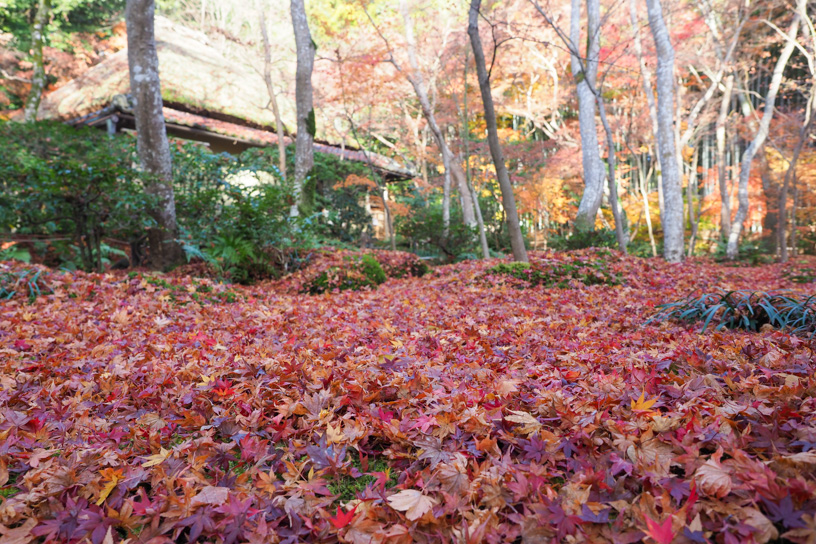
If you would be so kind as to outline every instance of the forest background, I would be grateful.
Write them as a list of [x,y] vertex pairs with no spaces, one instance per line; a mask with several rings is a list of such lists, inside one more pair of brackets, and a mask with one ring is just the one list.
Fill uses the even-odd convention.
[[[680,191],[666,191],[658,139],[660,61],[646,5],[636,1],[549,3],[517,0],[484,4],[478,17],[497,116],[497,128],[528,248],[607,245],[645,256],[664,254],[665,219],[671,210],[682,209],[682,255],[725,255],[730,234],[741,242],[742,257],[786,260],[788,251],[814,252],[816,245],[812,136],[810,130],[814,69],[813,12],[786,2],[695,1],[666,4],[662,11],[674,57],[670,106]],[[199,145],[174,145],[174,181],[181,231],[188,257],[202,257],[243,279],[275,273],[289,264],[277,254],[290,247],[323,244],[365,245],[374,233],[371,208],[386,208],[379,234],[394,246],[447,261],[508,251],[511,244],[495,166],[488,151],[487,126],[467,29],[469,4],[462,2],[345,2],[321,0],[308,3],[308,20],[316,50],[313,77],[315,139],[393,157],[416,172],[410,180],[388,180],[367,166],[319,156],[306,182],[298,220],[287,218],[296,163],[293,144],[282,162],[279,149],[252,150],[237,158],[211,154]],[[126,248],[131,260],[153,218],[132,211],[150,208],[150,195],[132,174],[133,141],[105,142],[99,134],[76,137],[53,123],[33,128],[5,123],[3,230],[30,235],[28,251],[60,264],[98,269]],[[37,13],[47,12],[42,42],[45,95],[123,47],[127,41],[122,20],[124,2],[105,0],[10,0],[0,10],[3,45],[0,103],[9,118],[19,115],[37,91]],[[170,1],[158,2],[158,14],[201,32],[206,42],[268,83],[269,96],[258,98],[277,111],[283,133],[296,133],[296,50],[288,2]],[[235,173],[265,171],[278,181],[260,188],[236,183]],[[20,156],[20,149],[36,149],[44,130],[59,147]],[[80,158],[74,168],[55,170],[54,156]],[[433,123],[424,109],[416,83],[425,93]],[[50,194],[50,210],[33,205]],[[589,111],[589,124],[581,128],[581,111]],[[253,213],[259,206],[278,213]]]

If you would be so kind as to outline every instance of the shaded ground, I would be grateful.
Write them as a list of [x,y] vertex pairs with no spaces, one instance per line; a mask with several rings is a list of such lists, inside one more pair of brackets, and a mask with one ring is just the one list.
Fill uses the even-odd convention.
[[[784,267],[730,268],[699,262],[675,265],[613,255],[609,265],[622,284],[521,289],[483,272],[495,263],[474,262],[439,268],[424,277],[389,281],[373,291],[291,296],[290,280],[247,288],[188,278],[48,273],[43,277],[53,292],[28,305],[21,296],[0,304],[0,530],[8,541],[78,542],[87,538],[94,542],[464,542],[766,542],[778,538],[807,543],[816,538],[816,386],[813,342],[777,331],[697,333],[699,328],[662,324],[643,326],[657,305],[705,287],[813,290],[813,284],[792,283]],[[564,254],[535,254],[534,259],[567,259]]]

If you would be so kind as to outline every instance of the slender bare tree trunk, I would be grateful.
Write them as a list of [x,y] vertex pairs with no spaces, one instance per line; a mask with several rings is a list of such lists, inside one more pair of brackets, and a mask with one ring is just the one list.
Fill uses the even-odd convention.
[[797,184],[797,177],[794,170],[792,183],[793,189],[793,198],[791,214],[791,236],[790,241],[794,256],[798,255],[797,242],[798,244],[797,235],[798,234],[797,227],[797,212],[799,201],[799,190]]
[[316,121],[313,106],[313,97],[312,76],[315,53],[315,46],[310,33],[305,7],[304,0],[291,0],[291,15],[295,37],[297,58],[296,77],[296,97],[297,125],[295,157],[294,188],[294,202],[290,210],[290,217],[297,217],[299,213],[299,208],[303,203],[303,191],[305,180],[314,165],[313,146],[316,129]]
[[607,143],[607,149],[608,181],[610,197],[610,204],[612,208],[615,227],[616,237],[620,251],[626,253],[628,240],[623,223],[623,213],[621,209],[618,197],[616,173],[616,157],[613,133],[607,118],[606,113],[605,106],[600,89],[597,89],[597,99],[601,120],[605,131]]
[[180,245],[176,240],[178,234],[172,177],[172,164],[163,111],[158,61],[154,32],[154,14],[155,8],[153,0],[127,0],[126,15],[129,72],[131,93],[135,103],[134,112],[137,134],[137,145],[141,170],[150,176],[146,191],[156,198],[156,208],[150,211],[158,226],[149,233],[152,266],[159,269],[166,269],[183,262],[184,255]]
[[814,102],[816,98],[816,87],[812,87],[810,95],[806,106],[805,117],[804,121],[800,130],[799,136],[790,161],[787,168],[779,197],[778,234],[778,243],[780,250],[780,261],[784,263],[788,261],[787,240],[787,196],[790,184],[792,179],[795,175],[796,165],[800,154],[807,139],[809,130],[812,123],[812,113]]
[[650,211],[650,207],[648,199],[648,195],[646,185],[646,175],[645,177],[639,167],[639,186],[643,201],[645,215],[652,252],[652,256],[657,257],[657,251]]
[[487,241],[483,217],[478,197],[472,182],[471,171],[469,159],[469,140],[470,136],[468,123],[469,119],[468,114],[467,86],[469,57],[467,47],[465,51],[463,98],[463,109],[462,130],[465,164],[465,174],[470,196],[473,202],[478,226],[479,237],[483,258],[486,259],[490,258],[489,246]]
[[662,171],[665,215],[662,219],[664,235],[664,258],[669,262],[680,262],[683,258],[684,229],[683,210],[682,182],[676,153],[674,125],[674,50],[670,41],[668,30],[664,22],[660,0],[646,0],[650,28],[656,46],[657,56],[657,75],[656,80],[657,94],[658,146]]
[[689,177],[687,187],[688,214],[691,231],[687,252],[689,258],[694,256],[694,250],[699,227],[699,216],[700,206],[695,211],[694,202],[695,190],[697,186],[697,167],[699,159],[698,147],[699,141],[694,141],[694,152],[689,171]]
[[30,91],[26,101],[24,112],[24,118],[25,122],[31,122],[36,121],[39,107],[44,89],[46,85],[46,76],[44,64],[44,56],[43,51],[45,39],[45,33],[48,23],[50,15],[50,0],[39,0],[32,31],[32,55],[33,73]]
[[764,111],[755,136],[744,153],[741,161],[739,178],[738,197],[739,204],[735,219],[732,225],[726,252],[729,259],[736,259],[738,255],[738,245],[744,221],[747,217],[749,209],[748,183],[750,175],[752,161],[757,152],[763,145],[768,135],[770,124],[774,114],[776,97],[782,80],[784,69],[796,45],[796,38],[801,20],[800,13],[804,11],[804,4],[807,0],[797,0],[800,7],[795,15],[787,33],[787,40],[777,60],[772,76],[765,102]]
[[[630,20],[632,28],[635,51],[639,64],[643,89],[649,109],[650,117],[652,124],[652,132],[655,144],[656,146],[658,139],[658,124],[657,111],[654,94],[652,89],[651,72],[648,68],[644,60],[640,27],[637,11],[636,0],[629,0]],[[658,191],[660,219],[663,220],[664,214],[664,203],[662,177],[658,175]],[[655,171],[662,172],[659,153],[654,155],[657,163]]]
[[599,30],[600,20],[599,0],[587,0],[587,26],[588,30],[587,43],[587,59],[581,59],[578,53],[581,43],[580,0],[572,0],[571,7],[570,31],[572,72],[576,81],[579,109],[579,125],[581,137],[582,159],[585,185],[575,221],[576,229],[583,231],[594,231],[595,221],[603,197],[603,166],[600,156],[596,122],[596,100],[593,91],[596,85],[600,44]]
[[279,155],[279,169],[284,183],[287,179],[286,166],[286,154],[285,131],[272,79],[271,70],[272,72],[271,48],[266,23],[265,11],[262,6],[259,11],[261,30],[264,52],[264,70],[263,75],[270,103],[272,107],[276,125],[276,132]]
[[411,72],[406,74],[393,58],[389,59],[398,71],[403,72],[416,93],[423,114],[442,155],[445,172],[445,185],[446,193],[443,197],[443,223],[447,229],[449,225],[450,193],[451,179],[455,182],[462,196],[463,219],[465,224],[472,228],[476,227],[477,223],[471,199],[467,198],[469,194],[464,172],[456,160],[447,143],[443,133],[436,120],[420,69],[416,54],[416,48],[413,31],[413,23],[405,0],[400,0],[400,8],[404,23],[408,56]]
[[478,76],[479,85],[484,106],[485,117],[488,133],[488,141],[502,195],[502,201],[510,237],[514,260],[520,262],[529,262],[520,225],[512,186],[507,171],[498,136],[496,119],[488,74],[485,63],[485,58],[478,30],[478,19],[481,0],[471,0],[469,16],[468,34],[469,34]]
[[731,217],[730,194],[727,181],[726,148],[726,124],[732,96],[734,78],[733,74],[729,74],[725,81],[722,100],[715,127],[717,152],[718,176],[718,181],[721,203],[721,231],[723,240],[727,240],[730,234],[731,224]]

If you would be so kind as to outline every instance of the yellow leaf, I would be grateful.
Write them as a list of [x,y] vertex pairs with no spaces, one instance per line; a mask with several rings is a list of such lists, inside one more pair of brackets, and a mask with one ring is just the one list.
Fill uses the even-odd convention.
[[160,464],[170,456],[171,450],[167,450],[163,448],[161,448],[160,452],[156,454],[146,457],[147,460],[141,466],[145,468],[155,466]]
[[104,479],[108,480],[104,487],[101,490],[99,498],[96,503],[97,506],[101,505],[110,494],[122,478],[122,470],[120,469],[106,468],[108,469],[102,469],[100,472]]
[[201,378],[202,381],[197,384],[200,386],[206,386],[216,380],[216,377],[206,376],[208,375],[202,375]]
[[657,401],[657,399],[645,400],[645,395],[643,392],[637,401],[631,401],[631,407],[632,411],[648,411]]

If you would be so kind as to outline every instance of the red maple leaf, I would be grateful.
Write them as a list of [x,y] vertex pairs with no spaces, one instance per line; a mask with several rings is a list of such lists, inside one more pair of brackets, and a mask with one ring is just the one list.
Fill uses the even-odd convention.
[[650,537],[659,544],[671,544],[675,536],[672,530],[672,517],[668,516],[662,523],[653,520],[647,517],[646,520],[648,528],[646,535]]
[[336,514],[334,517],[330,517],[329,521],[335,528],[340,529],[345,527],[353,520],[357,506],[345,513],[342,508],[338,506]]
[[219,379],[216,382],[214,387],[212,391],[217,395],[221,397],[234,395],[235,391],[232,387],[232,383],[228,380],[223,380]]

